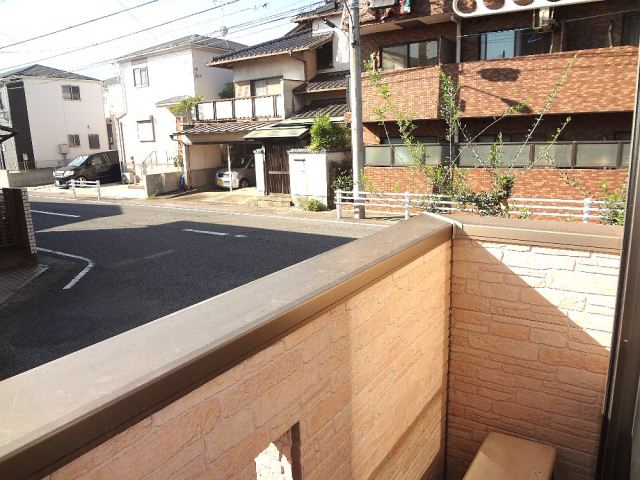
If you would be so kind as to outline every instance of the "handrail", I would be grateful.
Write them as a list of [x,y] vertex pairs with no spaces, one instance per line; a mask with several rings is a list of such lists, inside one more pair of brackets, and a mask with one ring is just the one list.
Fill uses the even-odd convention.
[[[241,97],[237,97],[225,99],[219,99],[196,103],[195,114],[196,121],[200,122],[254,118],[279,118],[282,112],[279,112],[279,102],[282,97],[282,94],[272,95]],[[240,113],[239,103],[248,101],[251,105],[251,112]],[[257,105],[257,101],[271,99],[272,103],[268,105]],[[220,107],[226,104],[230,105],[230,111],[220,112]],[[210,106],[210,112],[203,112],[201,106]]]

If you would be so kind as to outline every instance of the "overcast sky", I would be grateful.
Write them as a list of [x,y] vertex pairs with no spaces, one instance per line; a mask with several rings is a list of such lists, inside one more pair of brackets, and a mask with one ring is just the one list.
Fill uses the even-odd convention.
[[[318,0],[159,0],[154,3],[90,24],[40,39],[14,46],[7,45],[109,14],[134,6],[146,3],[151,0],[0,0],[0,16],[2,27],[0,31],[0,71],[38,63],[103,79],[117,75],[112,59],[127,53],[192,34],[201,34],[221,38],[221,28],[226,27],[229,32],[225,38],[250,45],[277,37],[287,32],[293,26],[288,19],[256,27],[250,25],[266,17],[296,8],[314,4]],[[220,8],[144,32],[73,53],[64,53],[69,51],[131,33],[216,6]]]

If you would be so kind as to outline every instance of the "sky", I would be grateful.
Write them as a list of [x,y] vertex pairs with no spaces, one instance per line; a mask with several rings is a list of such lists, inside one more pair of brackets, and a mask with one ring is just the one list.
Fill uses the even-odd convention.
[[[37,63],[101,79],[117,76],[117,69],[113,59],[125,54],[188,35],[197,34],[222,37],[223,28],[228,32],[224,38],[249,45],[262,42],[282,35],[293,27],[290,18],[294,9],[318,4],[318,0],[157,0],[147,5],[86,25],[71,29],[67,27],[152,1],[145,0],[0,0],[0,72]],[[11,47],[11,44],[61,29],[66,31]],[[74,52],[70,51],[132,33],[127,37]],[[285,18],[258,26],[254,24],[272,15]],[[173,20],[207,9],[212,10],[178,21]],[[143,32],[141,30],[166,22],[173,23]]]

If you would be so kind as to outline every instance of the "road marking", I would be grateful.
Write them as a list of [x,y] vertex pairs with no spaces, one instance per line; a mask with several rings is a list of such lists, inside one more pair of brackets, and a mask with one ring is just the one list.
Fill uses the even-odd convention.
[[[120,203],[116,201],[108,201],[86,200],[82,199],[72,203],[86,203],[104,205],[117,205],[125,207],[128,206],[146,208],[151,208],[173,210],[198,212],[222,215],[282,219],[322,223],[345,225],[351,225],[360,227],[387,228],[391,224],[380,224],[357,221],[333,220],[270,214],[232,212],[228,211],[182,207],[167,205],[148,205],[133,203]],[[31,199],[53,199],[70,203],[69,199],[60,197],[39,195],[33,195]]]
[[235,235],[221,232],[211,231],[202,230],[188,229],[183,229],[183,232],[188,232],[204,234],[218,236],[232,236],[236,238],[248,238],[246,237],[248,236],[239,234]]
[[78,283],[95,265],[93,261],[85,257],[80,256],[57,251],[47,249],[43,248],[37,247],[37,250],[52,254],[75,259],[81,260],[87,262],[87,266],[62,289],[66,290],[70,289]]
[[47,215],[58,216],[62,217],[75,218],[81,218],[79,215],[67,214],[52,212],[36,210],[31,209],[32,214],[33,213],[37,213]]

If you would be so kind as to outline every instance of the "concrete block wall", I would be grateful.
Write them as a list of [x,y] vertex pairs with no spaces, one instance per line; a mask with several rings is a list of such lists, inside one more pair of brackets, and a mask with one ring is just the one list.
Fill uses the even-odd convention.
[[51,474],[48,480],[101,478],[154,479],[256,479],[255,458],[294,425],[299,423],[301,464],[305,480],[352,479],[441,479],[444,465],[445,420],[451,245],[446,243],[388,275],[374,281],[354,295],[335,304],[281,340]]
[[477,241],[460,238],[455,240],[453,249],[451,339],[448,414],[447,449],[448,479],[460,479],[489,431],[498,431],[553,445],[558,449],[557,480],[585,480],[594,478],[594,474],[608,365],[619,269],[619,257],[612,254]]
[[28,191],[23,188],[22,191],[22,200],[24,212],[25,223],[27,235],[28,243],[28,247],[25,245],[28,249],[29,253],[34,257],[37,253],[35,235],[32,216],[28,195]]

